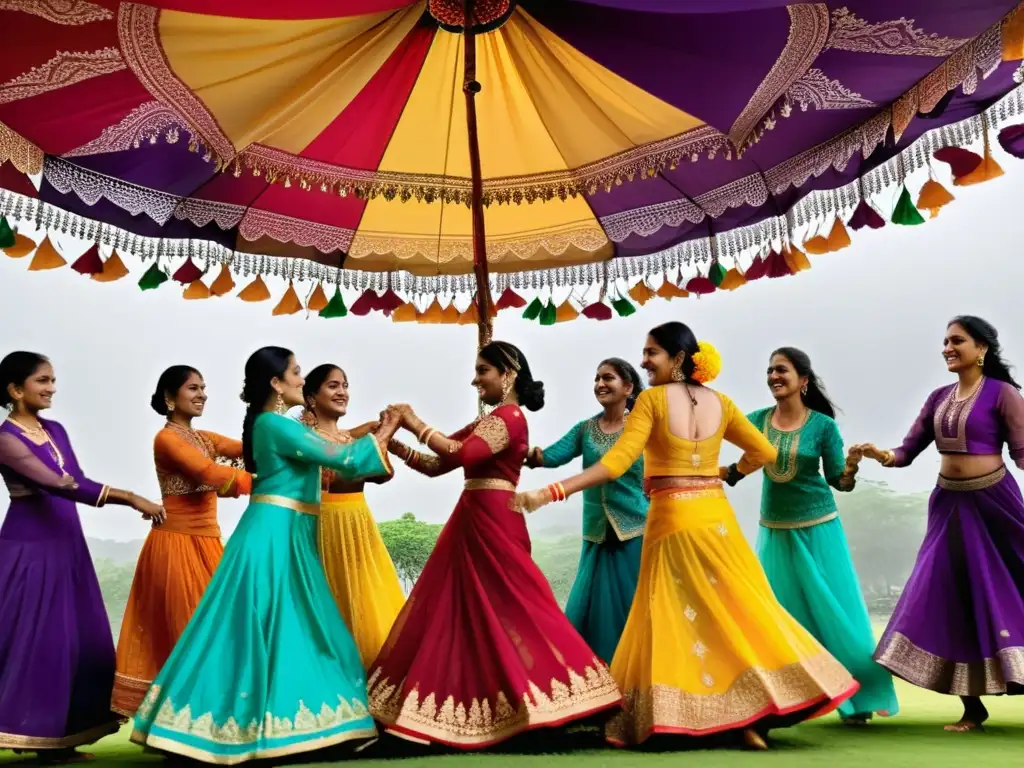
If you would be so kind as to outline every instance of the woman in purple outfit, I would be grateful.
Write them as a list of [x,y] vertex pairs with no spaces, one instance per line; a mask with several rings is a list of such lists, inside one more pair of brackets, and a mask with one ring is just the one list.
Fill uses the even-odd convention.
[[894,674],[922,688],[962,697],[964,716],[945,730],[960,732],[979,730],[989,715],[979,696],[1024,693],[1024,499],[1002,460],[1003,444],[1018,467],[1024,468],[1024,400],[1001,354],[996,329],[980,318],[962,315],[949,323],[942,351],[949,371],[958,374],[958,382],[933,391],[899,449],[882,451],[869,444],[851,448],[890,467],[907,467],[933,440],[941,456],[940,476],[929,502],[927,532],[908,582],[875,654],[875,659]]
[[163,508],[129,492],[106,487],[84,476],[62,425],[39,417],[39,413],[50,406],[55,390],[54,370],[46,357],[30,352],[13,352],[0,361],[0,405],[7,408],[7,416],[0,425],[0,473],[12,499],[0,532],[0,749],[36,752],[47,762],[70,762],[88,758],[74,749],[117,731],[120,723],[109,707],[116,653],[101,594],[76,509],[76,503],[98,507],[108,503],[130,506],[158,524],[163,518]]

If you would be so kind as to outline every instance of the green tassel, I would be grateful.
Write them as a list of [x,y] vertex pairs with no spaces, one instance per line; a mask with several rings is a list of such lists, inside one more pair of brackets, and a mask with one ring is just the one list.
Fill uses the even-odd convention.
[[717,260],[711,267],[708,275],[709,279],[713,282],[716,287],[720,287],[726,276],[727,271]]
[[525,320],[536,320],[540,315],[544,308],[544,306],[539,298],[535,298],[527,307],[522,316]]
[[892,223],[900,225],[918,225],[924,223],[925,219],[914,205],[908,189],[904,185],[901,193],[892,215]]
[[540,324],[546,326],[554,325],[556,322],[557,309],[550,299],[541,312],[539,318]]
[[5,217],[0,216],[0,248],[8,248],[16,244],[15,234]]
[[625,298],[618,298],[612,302],[612,306],[620,317],[628,317],[636,312],[635,306]]
[[343,297],[340,291],[340,287],[336,286],[335,292],[327,304],[318,314],[323,318],[336,318],[345,317],[348,313],[348,309],[345,304]]
[[159,268],[158,264],[154,263],[144,274],[141,278],[138,283],[139,288],[144,291],[155,289],[157,288],[169,279],[166,272]]

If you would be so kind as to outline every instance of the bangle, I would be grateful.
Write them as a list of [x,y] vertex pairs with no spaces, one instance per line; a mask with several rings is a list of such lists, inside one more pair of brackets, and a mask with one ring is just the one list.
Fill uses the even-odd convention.
[[884,452],[884,457],[882,462],[883,466],[887,467],[891,467],[895,463],[896,457],[896,453],[892,450],[888,450]]
[[420,432],[418,438],[419,442],[423,445],[429,447],[429,439],[438,431],[431,427],[427,426]]
[[566,492],[562,483],[555,483],[548,486],[547,490],[553,501],[560,502],[564,501],[568,498]]

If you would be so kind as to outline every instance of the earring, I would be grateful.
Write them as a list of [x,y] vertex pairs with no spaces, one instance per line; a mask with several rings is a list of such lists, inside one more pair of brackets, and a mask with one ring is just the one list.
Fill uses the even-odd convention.
[[505,403],[509,398],[514,387],[514,379],[506,374],[503,378],[503,384],[502,388],[503,392],[502,403]]
[[671,370],[671,380],[674,382],[682,382],[685,378],[682,371],[682,361],[677,361],[673,366]]
[[287,408],[284,401],[282,393],[278,392],[277,395],[275,407],[276,412],[283,415],[287,412]]
[[983,355],[978,358],[977,363],[977,364],[979,368],[983,368],[984,366],[985,359],[984,355]]
[[167,400],[166,404],[167,410],[169,415],[174,413],[175,407],[174,402],[168,401]]
[[805,384],[801,389],[801,394],[802,396],[806,396],[808,392],[808,388]]

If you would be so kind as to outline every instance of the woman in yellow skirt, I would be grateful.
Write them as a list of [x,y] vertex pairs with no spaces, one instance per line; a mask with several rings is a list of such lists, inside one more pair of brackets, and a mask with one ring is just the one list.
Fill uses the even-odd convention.
[[[776,450],[727,397],[704,386],[717,375],[721,362],[713,346],[698,342],[688,326],[674,321],[651,330],[642,355],[651,387],[639,396],[620,438],[599,463],[563,482],[516,496],[516,505],[526,512],[619,477],[643,454],[651,504],[645,533],[637,592],[610,670],[625,696],[624,709],[606,725],[606,740],[620,746],[640,744],[653,734],[701,736],[734,731],[748,748],[766,749],[766,731],[830,712],[859,688],[854,678],[776,601],[761,566],[742,533],[721,485],[727,472],[747,474],[776,459]],[[719,452],[723,439],[745,450],[742,459],[729,470],[719,469]]]
[[[329,585],[341,613],[355,640],[364,668],[368,668],[375,659],[404,603],[404,596],[397,573],[365,499],[362,482],[344,482],[329,470],[322,470],[322,494],[319,522],[319,545],[321,558]],[[313,369],[306,377],[303,390],[306,406],[303,420],[323,437],[338,443],[351,442],[369,432],[375,424],[367,424],[348,431],[339,428],[337,421],[346,414],[349,402],[349,384],[345,372],[334,364],[325,364]],[[386,482],[390,476],[368,482]]]

